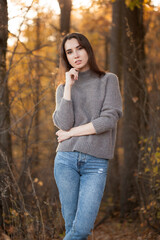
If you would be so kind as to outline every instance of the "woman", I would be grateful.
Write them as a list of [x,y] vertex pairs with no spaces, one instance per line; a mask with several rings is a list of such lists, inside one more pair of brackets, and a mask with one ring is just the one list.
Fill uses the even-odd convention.
[[65,73],[65,83],[58,86],[56,93],[56,108],[53,114],[53,120],[55,125],[60,129],[56,133],[59,144],[57,148],[57,152],[55,160],[54,170],[54,174],[60,197],[62,212],[65,222],[66,235],[63,240],[86,240],[92,229],[99,209],[105,186],[108,166],[108,160],[113,158],[115,143],[117,122],[122,114],[122,109],[121,96],[117,76],[111,73],[106,73],[100,70],[96,63],[94,54],[91,46],[88,40],[84,35],[77,33],[71,33],[64,37],[61,47],[61,52],[60,71]]

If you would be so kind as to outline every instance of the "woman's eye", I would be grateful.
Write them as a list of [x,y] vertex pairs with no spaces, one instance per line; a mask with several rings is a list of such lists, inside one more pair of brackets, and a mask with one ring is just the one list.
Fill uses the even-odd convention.
[[69,51],[68,50],[67,54],[71,54],[73,52]]
[[83,49],[82,45],[81,47],[80,45],[78,49],[80,50]]

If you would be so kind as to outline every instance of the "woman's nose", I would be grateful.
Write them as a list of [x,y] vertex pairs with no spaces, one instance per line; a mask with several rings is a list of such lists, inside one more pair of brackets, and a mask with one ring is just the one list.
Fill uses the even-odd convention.
[[77,51],[75,51],[74,56],[76,59],[77,57],[78,59],[79,55]]

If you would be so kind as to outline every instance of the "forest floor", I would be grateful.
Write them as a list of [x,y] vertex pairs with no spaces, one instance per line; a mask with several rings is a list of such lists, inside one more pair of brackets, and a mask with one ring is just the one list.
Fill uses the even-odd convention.
[[[88,240],[160,240],[160,235],[159,235],[151,228],[146,225],[142,224],[138,218],[134,220],[128,217],[127,219],[122,222],[120,220],[119,213],[114,213],[114,217],[109,217],[105,219],[106,210],[105,205],[106,204],[102,204],[98,215],[95,223],[95,227],[93,231],[92,232],[91,236],[88,237]],[[57,223],[58,225],[54,234],[54,237],[52,237],[47,234],[45,240],[61,240],[63,239],[65,234],[64,231],[64,222],[61,214],[59,214]],[[12,237],[10,238],[1,228],[0,231],[0,240],[19,240],[28,239],[30,238],[20,237],[18,234],[17,237]],[[29,239],[31,240],[36,239],[40,239],[38,240],[45,239],[41,237],[43,236],[37,238],[33,235],[31,230],[30,236],[33,236]],[[101,220],[104,219],[106,220]]]
[[[101,208],[96,220],[95,224],[95,228],[92,233],[88,238],[88,240],[160,240],[160,235],[159,235],[151,228],[146,225],[146,226],[139,221],[141,220],[135,220],[129,219],[129,218],[122,222],[120,220],[119,216],[111,217],[104,220],[103,223],[101,220],[105,217],[104,212],[102,208]],[[55,240],[62,240],[64,236],[62,237],[54,239]]]
[[[156,234],[153,230],[148,227],[142,226],[138,220],[134,222],[128,222],[126,221],[122,223],[121,224],[118,218],[108,218],[92,232],[92,235],[87,239],[90,240],[160,240],[160,235]],[[62,237],[58,238],[55,239],[57,240],[61,240],[64,238]]]
[[[146,227],[142,226],[138,220],[133,222],[124,221],[126,222],[121,223],[117,217],[113,217],[115,218],[109,218],[104,221],[104,222],[94,229],[91,236],[89,236],[88,240],[160,240],[160,235],[156,234],[153,230],[148,227]],[[17,240],[22,240],[27,238],[11,238],[4,233],[0,231],[0,240],[12,240],[10,239]],[[46,240],[61,240],[64,238],[64,234],[58,234],[57,232],[57,237],[53,238],[46,237]],[[44,239],[42,238],[33,238],[33,237],[30,239]]]
[[160,240],[160,235],[156,234],[153,230],[148,227],[141,226],[140,222],[139,221],[133,222],[127,222],[120,223],[119,219],[115,218],[109,218],[111,219],[107,219],[93,231],[92,236],[90,236],[88,240]]
[[[90,240],[160,240],[160,235],[159,235],[152,229],[146,225],[142,224],[139,219],[135,220],[132,219],[128,217],[127,219],[122,222],[120,220],[119,213],[115,214],[115,217],[111,217],[107,218],[103,221],[102,220],[105,216],[105,206],[106,205],[102,204],[98,215],[95,224],[95,228],[92,233],[92,235],[87,239]],[[102,222],[101,223],[101,224],[98,223]]]

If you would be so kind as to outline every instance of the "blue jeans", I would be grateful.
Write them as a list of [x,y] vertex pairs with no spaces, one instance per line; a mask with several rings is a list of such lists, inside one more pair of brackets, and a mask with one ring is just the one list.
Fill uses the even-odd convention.
[[54,175],[59,192],[59,195],[61,204],[62,214],[65,221],[65,225],[66,233],[64,240],[86,240],[91,233],[92,228],[93,230],[95,220],[98,213],[105,186],[107,173],[108,161],[107,159],[97,158],[93,156],[79,152],[57,152],[55,159],[54,168]]

